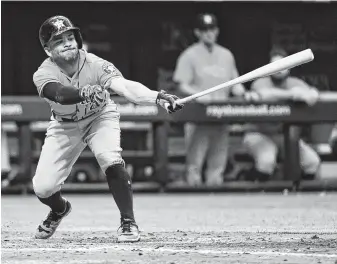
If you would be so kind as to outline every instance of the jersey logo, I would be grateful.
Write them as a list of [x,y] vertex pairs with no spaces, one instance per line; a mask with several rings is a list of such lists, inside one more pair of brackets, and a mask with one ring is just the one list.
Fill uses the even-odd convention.
[[60,30],[64,27],[67,27],[64,25],[64,21],[57,19],[59,20],[57,20],[53,23],[55,27],[57,27],[58,30]]
[[118,76],[122,76],[122,75],[118,69],[112,64],[108,62],[105,62],[102,67],[103,71],[108,74],[112,76],[113,77]]

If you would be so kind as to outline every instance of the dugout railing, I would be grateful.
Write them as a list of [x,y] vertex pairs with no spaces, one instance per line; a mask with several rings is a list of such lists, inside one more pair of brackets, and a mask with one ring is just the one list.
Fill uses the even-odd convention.
[[[216,190],[251,190],[289,188],[294,187],[294,183],[298,184],[300,180],[299,154],[298,147],[301,126],[306,124],[323,123],[337,123],[337,93],[331,92],[322,92],[318,103],[314,107],[309,107],[304,104],[297,104],[284,102],[274,103],[266,102],[252,103],[232,100],[222,104],[203,105],[195,103],[186,104],[184,110],[169,116],[161,109],[155,106],[141,106],[130,103],[120,98],[115,98],[121,114],[121,121],[140,122],[150,122],[152,126],[152,150],[123,151],[123,157],[128,161],[145,165],[152,165],[154,172],[150,182],[142,184],[139,190],[150,191],[189,191],[188,186],[169,184],[168,173],[169,162],[175,161],[184,161],[184,155],[169,155],[168,139],[169,123],[183,123],[187,122],[206,123],[229,123],[234,124],[268,122],[282,122],[284,127],[285,158],[283,162],[284,174],[284,179],[283,183],[278,182],[277,187],[271,183],[260,184],[226,183]],[[2,121],[15,121],[18,129],[19,150],[16,158],[19,169],[18,176],[27,188],[29,188],[33,165],[40,153],[33,152],[32,143],[33,133],[31,127],[31,122],[42,121],[48,121],[50,117],[49,105],[38,97],[30,96],[15,97],[3,96],[1,109]],[[312,186],[312,188],[330,188],[331,183],[321,182],[318,187]],[[85,151],[80,158],[92,159],[93,155]],[[74,190],[82,188],[80,183],[70,188]],[[88,191],[95,191],[95,186],[88,187]]]

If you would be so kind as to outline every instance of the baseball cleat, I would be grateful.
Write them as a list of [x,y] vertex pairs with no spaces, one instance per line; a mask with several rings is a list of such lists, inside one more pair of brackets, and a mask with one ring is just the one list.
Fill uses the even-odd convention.
[[138,242],[140,239],[140,233],[138,227],[134,221],[135,220],[127,219],[122,219],[122,223],[117,232],[118,234],[117,242]]
[[51,237],[55,232],[57,228],[61,222],[61,220],[71,212],[71,204],[66,199],[66,208],[64,212],[60,214],[60,213],[53,212],[52,209],[49,213],[47,217],[38,227],[35,236],[35,238],[40,239],[47,239]]

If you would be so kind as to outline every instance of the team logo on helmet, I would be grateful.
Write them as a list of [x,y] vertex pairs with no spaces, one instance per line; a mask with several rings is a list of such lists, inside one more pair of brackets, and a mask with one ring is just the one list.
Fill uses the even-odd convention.
[[54,23],[53,21],[54,26],[57,27],[58,30],[62,30],[60,29],[67,27],[64,25],[64,21],[62,20],[57,19]]

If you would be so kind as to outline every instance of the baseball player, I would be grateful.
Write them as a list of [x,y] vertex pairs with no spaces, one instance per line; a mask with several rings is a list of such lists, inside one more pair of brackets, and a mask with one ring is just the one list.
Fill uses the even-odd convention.
[[[179,56],[174,74],[173,79],[184,93],[190,95],[204,90],[237,77],[238,73],[234,57],[230,51],[216,43],[219,31],[216,17],[212,14],[199,14],[194,32],[199,41],[190,46]],[[223,180],[222,175],[226,167],[229,139],[228,126],[225,124],[186,124],[185,129],[185,134],[187,141],[187,172],[186,179],[189,185],[200,185],[202,182],[202,169],[205,159],[207,162],[207,168],[205,172],[206,185],[217,185],[221,184]],[[227,100],[230,94],[228,90],[223,89],[216,92],[208,94],[197,99],[198,102],[207,104],[217,102],[223,102]],[[237,85],[232,88],[231,92],[235,95],[243,95],[245,91],[243,85]]]
[[[282,145],[282,140],[277,134],[282,133],[282,124],[267,124],[253,125],[253,131],[246,134],[244,138],[243,143],[251,154],[255,161],[255,165],[253,169],[247,173],[246,179],[254,181],[256,180],[265,181],[270,179],[274,171],[276,164],[278,150]],[[273,75],[259,79],[253,82],[251,86],[251,92],[247,93],[246,97],[271,101],[286,100],[301,101],[307,103],[309,106],[315,104],[318,98],[318,92],[316,88],[310,86],[306,83],[298,78],[290,76],[289,70],[284,70]],[[302,140],[299,141],[300,152],[300,162],[303,173],[303,179],[313,179],[317,173],[320,165],[320,157],[311,147]],[[284,49],[275,46],[270,53],[270,61],[272,62],[283,58],[289,56]]]
[[[121,215],[121,225],[118,231],[118,242],[135,242],[140,240],[139,230],[134,217],[131,179],[125,168],[125,164],[121,155],[120,138],[121,132],[119,122],[120,116],[117,105],[110,99],[110,94],[117,94],[136,104],[158,104],[171,113],[183,108],[175,102],[178,97],[163,92],[152,91],[140,83],[125,79],[116,67],[111,63],[81,49],[83,44],[80,30],[68,18],[61,16],[55,16],[46,20],[40,28],[39,37],[42,46],[49,58],[45,60],[34,74],[33,79],[40,97],[44,98],[50,105],[52,114],[45,140],[33,180],[34,191],[40,201],[51,209],[48,215],[38,227],[35,236],[39,239],[46,239],[52,236],[63,218],[71,212],[71,203],[61,196],[61,186],[68,176],[75,162],[85,147],[89,146],[106,176],[109,187]],[[165,108],[166,102],[170,105]]]

